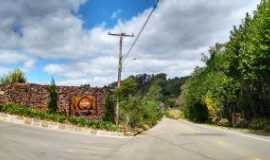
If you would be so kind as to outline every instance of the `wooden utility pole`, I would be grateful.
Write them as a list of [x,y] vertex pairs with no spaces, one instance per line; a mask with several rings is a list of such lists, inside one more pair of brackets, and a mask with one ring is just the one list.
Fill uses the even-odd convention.
[[[118,76],[117,85],[118,89],[119,89],[121,85],[121,81],[122,65],[122,61],[123,57],[122,52],[123,38],[126,37],[134,37],[133,33],[132,35],[131,35],[124,33],[119,33],[115,34],[111,33],[107,33],[109,34],[107,35],[116,36],[120,37],[119,48],[119,54],[118,71]],[[117,102],[115,108],[115,119],[114,117],[116,125],[120,124],[119,123],[119,102],[120,100],[118,95],[117,100]]]

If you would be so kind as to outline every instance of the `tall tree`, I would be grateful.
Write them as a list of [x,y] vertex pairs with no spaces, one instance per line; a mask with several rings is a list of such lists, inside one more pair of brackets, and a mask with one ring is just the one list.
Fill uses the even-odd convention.
[[49,94],[49,98],[48,111],[51,113],[56,113],[57,111],[57,102],[58,96],[57,89],[54,78],[52,78],[51,81],[50,85],[48,86]]

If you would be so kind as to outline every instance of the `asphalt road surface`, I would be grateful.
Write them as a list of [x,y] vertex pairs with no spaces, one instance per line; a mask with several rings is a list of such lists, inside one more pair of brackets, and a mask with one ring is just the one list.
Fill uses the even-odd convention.
[[164,118],[157,126],[142,135],[132,138],[122,138],[95,136],[69,133],[65,132],[39,128],[34,128],[18,125],[8,123],[0,122],[0,160],[104,160],[108,159],[119,160],[204,160],[270,160],[270,139],[266,137],[245,134],[225,129],[214,128],[195,124],[184,121],[177,121]]

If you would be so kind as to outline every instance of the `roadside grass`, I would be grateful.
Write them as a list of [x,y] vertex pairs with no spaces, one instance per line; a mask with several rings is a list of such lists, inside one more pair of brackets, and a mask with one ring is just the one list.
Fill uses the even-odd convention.
[[[209,123],[211,122],[205,123],[200,123],[198,124],[203,124],[208,126],[211,127],[216,127],[226,129],[239,131],[239,132],[252,134],[264,136],[270,136],[270,119],[264,118],[258,118],[250,121],[249,123],[245,121],[234,127],[230,124],[229,120],[225,119],[221,119],[219,122],[215,123]],[[181,119],[189,121],[193,123],[197,123],[195,122],[194,122],[185,117],[183,112],[181,110],[177,109],[167,109],[165,112],[165,116],[168,118],[177,120]]]
[[31,108],[13,104],[8,104],[6,105],[0,105],[0,112],[27,117],[32,118],[34,118],[42,120],[46,120],[55,122],[71,124],[77,126],[82,127],[86,127],[96,129],[102,129],[110,131],[119,131],[119,128],[111,122],[107,121],[97,120],[90,120],[78,117],[71,116],[71,117],[58,113],[54,113],[42,112],[35,110]]
[[180,118],[191,123],[192,123],[204,125],[208,127],[219,128],[224,129],[241,132],[244,133],[252,134],[256,135],[265,136],[270,136],[270,121],[266,119],[260,120],[254,120],[250,122],[252,123],[247,124],[244,126],[239,125],[234,127],[230,124],[229,124],[228,120],[220,119],[222,120],[218,123],[200,123],[194,122],[184,117]]
[[[205,125],[209,127],[218,128],[230,130],[234,131],[238,131],[239,132],[251,134],[265,136],[270,136],[270,132],[266,130],[262,129],[257,129],[245,128],[237,127],[225,126],[213,124],[207,123],[202,124]],[[192,123],[194,123],[193,121]]]

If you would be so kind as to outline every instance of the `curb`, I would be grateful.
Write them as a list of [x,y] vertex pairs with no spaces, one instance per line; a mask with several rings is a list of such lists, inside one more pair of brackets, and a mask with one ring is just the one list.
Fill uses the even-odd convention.
[[79,127],[74,125],[55,122],[44,120],[37,119],[33,118],[24,117],[16,115],[7,114],[7,113],[0,112],[0,121],[8,122],[16,124],[24,125],[39,128],[44,128],[54,130],[65,131],[74,133],[78,133],[90,135],[104,136],[111,137],[126,138],[131,137],[134,135],[127,134],[120,132],[115,132],[103,130],[93,129],[94,128]]

